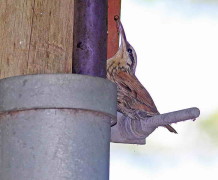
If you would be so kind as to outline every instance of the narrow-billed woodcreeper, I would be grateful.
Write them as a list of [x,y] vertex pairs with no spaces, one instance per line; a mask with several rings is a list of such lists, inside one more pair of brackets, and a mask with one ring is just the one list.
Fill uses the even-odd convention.
[[[111,58],[107,60],[107,78],[113,82],[117,84],[118,95],[117,100],[117,110],[126,116],[132,119],[141,119],[159,114],[159,113],[149,93],[140,82],[135,75],[135,73],[137,62],[137,58],[136,53],[133,47],[129,43],[126,38],[126,36],[121,22],[118,16],[115,16],[115,20],[116,20],[119,33],[121,37],[121,44],[117,53]],[[177,133],[175,129],[169,125],[164,126],[171,132]]]

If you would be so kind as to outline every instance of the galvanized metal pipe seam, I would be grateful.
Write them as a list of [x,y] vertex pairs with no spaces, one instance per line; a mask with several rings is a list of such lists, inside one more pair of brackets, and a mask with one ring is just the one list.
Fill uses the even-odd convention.
[[116,90],[116,85],[108,80],[102,78],[83,75],[71,74],[39,74],[35,75],[18,76],[9,78],[1,79],[0,82],[0,112],[5,112],[25,110],[36,109],[80,109],[94,111],[107,114],[112,117],[116,117],[117,110],[116,103],[117,99]]

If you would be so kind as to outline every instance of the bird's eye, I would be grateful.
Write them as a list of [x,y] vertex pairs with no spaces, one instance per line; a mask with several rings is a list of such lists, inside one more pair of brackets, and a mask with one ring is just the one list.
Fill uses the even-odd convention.
[[131,51],[130,47],[127,51],[130,53],[132,53],[132,49]]

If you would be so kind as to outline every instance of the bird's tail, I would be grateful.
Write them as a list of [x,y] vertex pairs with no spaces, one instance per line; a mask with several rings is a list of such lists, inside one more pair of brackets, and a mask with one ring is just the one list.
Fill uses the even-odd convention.
[[165,125],[165,126],[169,131],[174,133],[177,134],[178,134],[176,130],[170,125]]

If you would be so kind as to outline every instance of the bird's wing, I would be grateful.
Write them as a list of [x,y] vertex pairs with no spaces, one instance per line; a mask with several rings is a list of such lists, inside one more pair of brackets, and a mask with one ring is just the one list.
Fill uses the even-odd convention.
[[117,82],[117,84],[122,86],[122,89],[125,89],[127,93],[128,90],[128,95],[129,97],[133,97],[135,100],[131,105],[131,107],[132,109],[145,111],[147,114],[153,116],[151,115],[159,114],[159,113],[149,93],[148,92],[139,81],[135,75],[125,72],[121,71],[122,72],[117,73],[115,78]]
[[[159,113],[149,93],[148,92],[139,81],[135,75],[127,73],[128,72],[118,72],[115,77],[117,85],[120,86],[117,88],[121,90],[121,92],[118,91],[118,96],[122,99],[128,100],[130,102],[129,107],[131,107],[131,110],[136,111],[140,110],[139,111],[138,113],[140,113],[140,111],[145,112],[146,112],[146,116],[151,116],[159,114]],[[171,132],[176,133],[177,133],[175,129],[169,125],[164,126]],[[128,102],[125,102],[125,105],[123,104],[121,103],[120,105],[118,104],[122,110],[123,107],[122,106],[126,106],[127,103],[128,105]],[[127,95],[130,98],[126,98]],[[134,101],[132,100],[133,98],[134,100]]]

